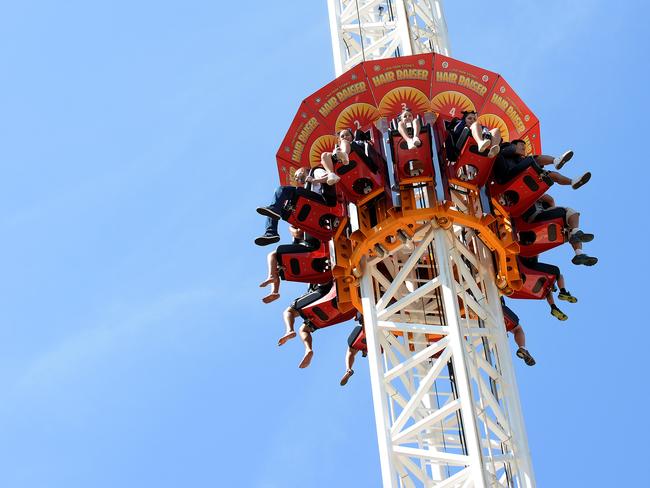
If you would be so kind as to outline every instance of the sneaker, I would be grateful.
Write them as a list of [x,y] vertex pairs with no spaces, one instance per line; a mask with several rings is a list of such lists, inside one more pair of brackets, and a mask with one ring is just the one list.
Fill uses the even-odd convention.
[[537,363],[534,359],[526,349],[522,347],[520,347],[516,352],[517,357],[523,359],[526,365],[531,366],[535,365]]
[[579,178],[576,182],[571,185],[574,190],[576,190],[585,184],[589,181],[591,177],[591,172],[587,172]]
[[415,136],[413,139],[413,145],[416,147],[420,147],[422,144],[419,138],[420,137]]
[[280,236],[276,233],[277,234],[269,233],[265,233],[264,235],[259,237],[254,240],[255,244],[259,246],[265,246],[271,244],[276,243],[280,241]]
[[336,184],[341,178],[336,174],[332,172],[333,173],[329,173],[327,179],[326,183],[331,186],[332,185]]
[[576,243],[581,242],[583,243],[592,241],[594,238],[594,234],[586,233],[580,230],[577,230],[577,231],[570,235],[569,240],[570,243]]
[[569,302],[570,303],[575,303],[579,300],[576,297],[572,296],[570,292],[566,291],[564,292],[560,291],[558,295],[558,299]]
[[270,207],[258,207],[256,210],[258,213],[264,216],[279,220],[281,216],[276,210],[269,206]]
[[500,149],[499,145],[493,145],[490,149],[488,153],[488,157],[491,158],[495,157],[500,151]]
[[562,321],[566,321],[568,318],[568,316],[555,306],[551,306],[551,315],[555,317],[559,320]]
[[488,148],[491,144],[491,141],[488,139],[484,139],[478,146],[478,152],[481,153],[488,149]]
[[558,171],[559,170],[572,158],[573,154],[574,154],[572,150],[569,150],[564,153],[558,158],[556,158],[555,167]]
[[574,256],[571,260],[573,264],[578,265],[582,265],[591,266],[595,265],[598,261],[598,258],[589,256],[583,253],[582,254],[578,254]]
[[342,386],[345,386],[347,383],[349,379],[354,373],[355,372],[351,369],[348,369],[342,378],[340,382],[341,387]]
[[415,144],[413,140],[407,140],[407,149],[410,150],[411,150],[415,148]]

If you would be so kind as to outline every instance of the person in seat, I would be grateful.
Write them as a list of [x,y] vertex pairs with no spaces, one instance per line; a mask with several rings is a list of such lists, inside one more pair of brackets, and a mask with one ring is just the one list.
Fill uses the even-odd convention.
[[408,149],[413,149],[422,145],[422,144],[418,136],[421,130],[421,123],[419,119],[415,118],[410,108],[404,108],[398,119],[397,129],[404,141],[406,141]]
[[321,155],[321,164],[327,172],[327,178],[326,183],[329,185],[333,185],[341,179],[334,171],[334,164],[340,162],[345,165],[349,164],[349,156],[354,138],[352,131],[349,129],[342,129],[337,135],[339,139],[332,152],[323,152]]
[[[565,280],[558,267],[554,265],[543,263],[538,261],[538,256],[532,257],[524,257],[520,256],[519,259],[524,265],[531,269],[550,274],[555,275],[556,279],[556,283],[559,288],[558,299],[571,303],[575,303],[579,300],[566,290]],[[545,298],[550,307],[550,314],[561,321],[566,321],[569,317],[556,306],[552,291],[551,289]]]
[[529,223],[534,223],[546,221],[561,217],[564,221],[569,230],[569,242],[574,250],[575,255],[572,259],[572,263],[578,265],[594,266],[598,261],[598,258],[587,255],[582,250],[582,243],[593,241],[594,235],[590,233],[586,233],[579,229],[579,221],[580,213],[568,207],[556,207],[554,199],[549,194],[544,194],[527,210],[522,214],[522,218]]
[[272,284],[272,290],[268,295],[262,298],[263,303],[268,304],[280,298],[280,279],[277,258],[278,254],[310,252],[320,248],[320,241],[299,229],[290,225],[289,230],[293,238],[292,243],[278,246],[278,248],[267,255],[268,275],[266,279],[260,283],[261,289]]
[[357,353],[361,350],[363,358],[367,356],[367,348],[358,349],[354,347],[355,342],[363,331],[363,318],[359,313],[356,320],[361,324],[354,327],[349,336],[347,341],[348,347],[346,351],[345,362],[346,371],[340,381],[340,386],[345,386],[354,372],[352,368]]
[[261,236],[255,239],[255,244],[261,246],[272,244],[278,242],[280,238],[277,230],[278,222],[282,217],[282,211],[286,203],[295,201],[300,196],[304,196],[310,199],[331,207],[336,205],[336,191],[332,188],[325,184],[327,180],[327,173],[322,167],[317,167],[310,170],[306,168],[299,168],[295,173],[295,180],[300,184],[304,184],[304,187],[286,186],[281,186],[276,189],[273,200],[269,206],[265,207],[258,207],[257,212],[267,218],[265,233]]
[[501,134],[498,128],[491,129],[478,123],[478,115],[476,111],[462,111],[463,117],[452,126],[450,132],[454,144],[457,144],[460,137],[465,127],[469,128],[472,135],[478,146],[478,152],[481,153],[489,149],[487,156],[491,158],[496,156],[500,152]]
[[[300,314],[301,309],[319,300],[327,295],[333,286],[333,281],[323,284],[310,284],[306,293],[294,300],[290,306],[284,311],[283,316],[285,327],[285,333],[278,341],[278,346],[281,346],[291,339],[295,338],[296,334],[294,327],[295,320]],[[311,333],[314,329],[304,323],[299,330],[301,338],[305,347],[305,353],[299,365],[301,369],[308,367],[313,356],[313,351]]]
[[509,308],[505,303],[503,297],[501,297],[501,302],[503,314],[509,320],[506,320],[506,330],[513,334],[515,342],[519,348],[516,352],[517,357],[521,358],[527,366],[533,366],[537,363],[526,348],[526,344],[525,333],[522,326],[521,326],[519,318],[516,313]]
[[[526,156],[526,142],[520,139],[516,139],[509,143],[504,143],[501,148],[500,153],[495,162],[494,171],[495,181],[501,185],[513,179],[528,168],[534,165],[542,169],[546,166],[554,164],[556,169],[562,168],[573,156],[573,151],[567,151],[559,157],[555,157],[546,155],[538,155]],[[573,189],[578,189],[589,181],[591,177],[591,172],[586,172],[580,177],[575,179],[571,179],[555,171],[548,171],[548,175],[553,182],[562,185],[571,185]]]

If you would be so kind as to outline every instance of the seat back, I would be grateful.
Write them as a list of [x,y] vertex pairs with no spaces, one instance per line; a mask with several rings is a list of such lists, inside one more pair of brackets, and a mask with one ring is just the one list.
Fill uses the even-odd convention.
[[341,202],[337,202],[336,206],[330,207],[318,201],[313,200],[303,195],[299,195],[294,202],[289,202],[289,207],[285,209],[283,216],[288,223],[304,231],[322,241],[328,241],[333,237],[346,214],[346,210],[345,205]]
[[421,129],[418,135],[421,142],[421,146],[409,150],[407,144],[397,129],[397,122],[392,120],[389,134],[389,140],[391,152],[396,178],[398,184],[408,184],[432,180],[434,175],[432,159],[432,145],[430,125],[422,123],[421,119],[418,115],[421,125]]
[[304,307],[300,310],[301,317],[314,328],[318,329],[334,325],[351,319],[356,316],[356,309],[352,308],[346,312],[339,312],[337,305],[337,290],[335,284],[328,293],[322,298],[311,304]]
[[385,179],[380,167],[386,165],[385,161],[369,141],[363,142],[353,142],[349,157],[349,162],[346,166],[340,162],[336,164],[334,169],[337,175],[341,178],[337,185],[351,203],[359,204],[368,200],[384,191]]
[[281,279],[288,281],[323,284],[333,280],[330,263],[329,242],[322,242],[320,248],[313,250],[306,246],[304,252],[297,251],[286,253],[282,252],[282,246],[279,247],[276,254],[279,267],[279,274]]
[[466,181],[480,187],[486,184],[490,176],[495,161],[495,157],[491,158],[487,156],[487,152],[482,153],[478,153],[478,146],[473,137],[467,137],[464,145],[456,161],[448,167],[448,173],[450,178],[456,178],[462,181]]
[[490,196],[503,206],[506,211],[513,217],[518,217],[524,212],[542,195],[549,189],[553,182],[551,179],[538,169],[533,166],[531,166],[511,180],[503,184],[499,184],[492,180],[488,188]]
[[350,348],[359,351],[367,351],[367,344],[365,334],[365,330],[362,325],[357,325],[353,330],[350,335],[348,342]]
[[512,299],[545,299],[548,294],[554,285],[557,277],[553,274],[531,269],[523,264],[520,259],[517,259],[517,263],[521,277],[523,283],[521,289],[514,292],[508,297]]
[[566,242],[565,223],[564,218],[558,217],[556,218],[538,222],[528,223],[521,218],[514,219],[514,225],[518,242],[520,246],[520,255],[524,257],[533,257],[558,246]]

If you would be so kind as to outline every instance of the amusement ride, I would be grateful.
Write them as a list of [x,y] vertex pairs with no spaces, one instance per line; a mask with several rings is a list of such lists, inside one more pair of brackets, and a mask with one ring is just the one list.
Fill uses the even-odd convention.
[[[468,113],[477,113],[479,127],[495,128],[503,141],[523,141],[527,155],[542,155],[539,120],[500,74],[450,58],[447,31],[440,0],[327,0],[336,78],[303,100],[276,154],[281,186],[303,186],[296,178],[297,169],[320,167],[323,154],[337,145],[340,131],[351,128],[355,138],[347,157],[333,158],[335,202],[327,204],[301,193],[283,205],[279,217],[319,240],[319,247],[278,256],[280,275],[283,280],[311,283],[334,283],[323,297],[300,310],[300,315],[315,331],[356,317],[364,326],[349,346],[367,352],[382,475],[383,487],[535,487],[535,481],[507,332],[516,325],[502,307],[502,295],[514,299],[546,299],[554,290],[557,275],[527,266],[521,258],[534,256],[569,241],[569,229],[562,218],[530,224],[522,215],[554,184],[544,169],[532,165],[507,182],[498,181],[493,171],[498,155],[478,142],[467,126],[458,137],[451,137],[452,128]],[[407,108],[411,115],[408,138],[399,129],[399,121]]]

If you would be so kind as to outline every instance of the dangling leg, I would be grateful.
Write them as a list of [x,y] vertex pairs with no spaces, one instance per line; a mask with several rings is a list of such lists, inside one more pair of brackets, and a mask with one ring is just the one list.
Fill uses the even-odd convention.
[[282,346],[284,344],[289,340],[295,338],[296,334],[294,330],[294,324],[295,318],[299,313],[291,307],[289,307],[283,312],[283,317],[285,324],[285,333],[278,341],[278,346]]
[[305,353],[299,367],[301,369],[307,368],[310,364],[313,356],[312,341],[312,337],[307,325],[308,324],[303,324],[299,330],[300,336],[303,343],[305,347]]
[[355,357],[358,351],[349,347],[347,348],[345,360],[346,371],[340,381],[340,386],[345,386],[350,378],[354,373],[352,367],[354,363]]

